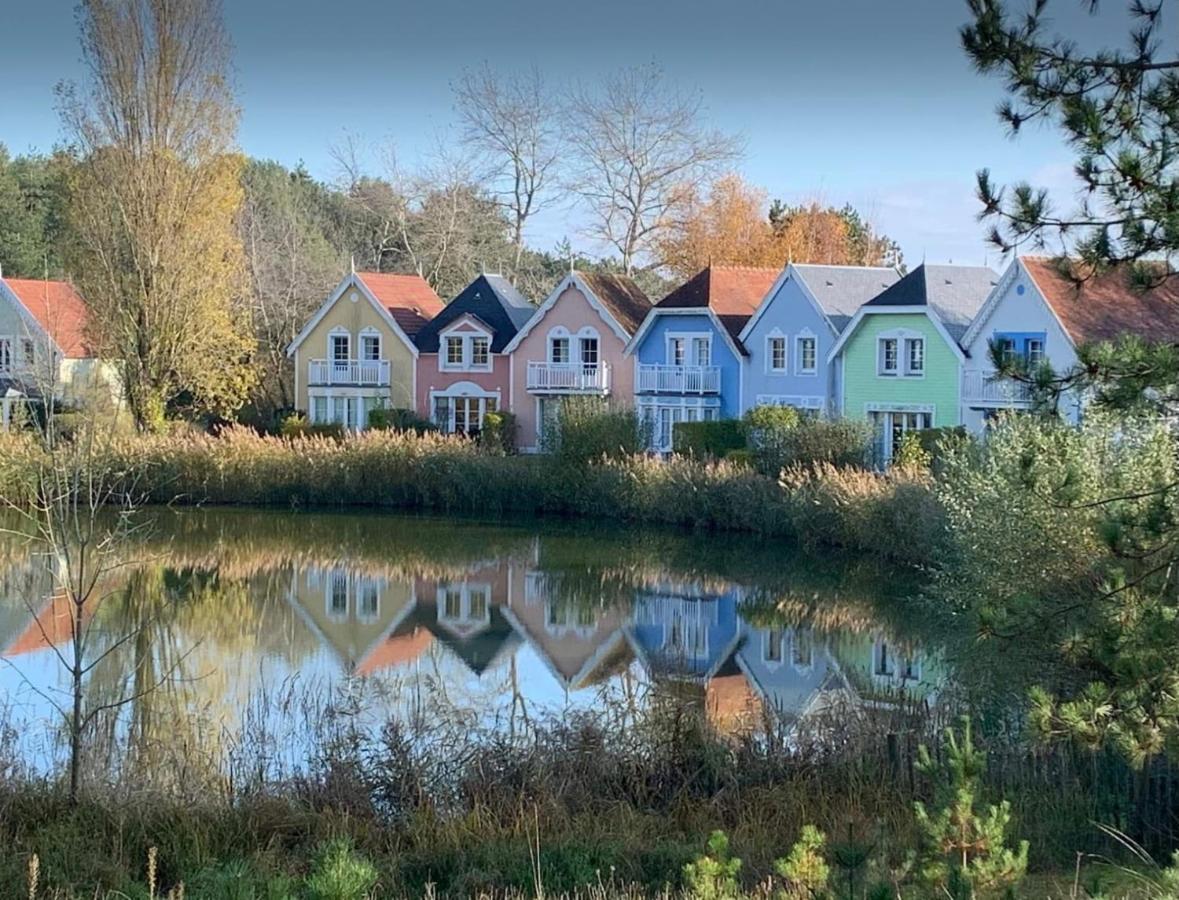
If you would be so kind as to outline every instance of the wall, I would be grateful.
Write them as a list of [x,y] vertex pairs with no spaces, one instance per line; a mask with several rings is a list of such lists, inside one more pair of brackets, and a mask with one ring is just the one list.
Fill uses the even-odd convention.
[[410,408],[414,407],[413,384],[415,358],[402,339],[390,328],[381,314],[355,287],[350,287],[337,301],[297,349],[295,359],[297,388],[295,402],[297,409],[308,411],[307,393],[308,364],[311,360],[329,358],[328,335],[336,326],[346,329],[352,336],[352,354],[355,358],[359,352],[359,332],[366,328],[373,327],[381,334],[381,359],[390,362],[390,405],[399,408]]
[[586,325],[592,325],[599,333],[600,359],[611,367],[610,399],[628,408],[634,405],[633,382],[633,361],[624,357],[625,344],[576,286],[570,284],[549,309],[531,322],[532,328],[512,354],[511,390],[510,405],[518,424],[517,441],[522,450],[538,450],[537,425],[537,395],[526,391],[528,361],[547,361],[547,336],[551,329],[561,325],[574,333]]
[[[1021,268],[1004,289],[1001,298],[983,323],[979,333],[968,348],[969,356],[965,371],[991,374],[995,371],[990,358],[989,343],[997,333],[1045,333],[1045,355],[1057,372],[1072,368],[1077,360],[1071,341],[1033,283]],[[981,433],[986,425],[983,411],[969,408],[963,411],[965,425],[976,433]],[[1079,418],[1078,402],[1071,394],[1061,400],[1061,411],[1074,424]]]
[[[843,392],[842,413],[849,418],[863,420],[867,418],[865,404],[871,403],[934,405],[933,427],[948,427],[960,424],[960,368],[957,356],[928,317],[921,313],[887,314],[873,313],[865,315],[856,331],[843,347]],[[921,332],[925,339],[925,377],[881,376],[877,374],[877,337],[882,333],[900,328]]]
[[707,334],[711,336],[711,364],[720,368],[720,414],[722,418],[738,418],[741,413],[741,360],[733,353],[726,338],[716,326],[709,315],[701,314],[663,314],[656,317],[633,354],[633,359],[637,359],[641,364],[656,365],[669,365],[666,339],[669,334],[682,334],[689,337],[695,334]]
[[[828,412],[831,401],[831,367],[826,362],[826,358],[837,338],[827,322],[805,295],[796,277],[792,273],[771,299],[744,343],[749,356],[745,359],[745,373],[741,404],[742,411],[756,406],[758,395],[773,395],[793,398],[821,397],[821,409]],[[796,337],[806,331],[817,338],[817,372],[813,375],[796,374],[797,354]],[[787,374],[770,373],[766,341],[771,332],[780,333],[787,337]]]

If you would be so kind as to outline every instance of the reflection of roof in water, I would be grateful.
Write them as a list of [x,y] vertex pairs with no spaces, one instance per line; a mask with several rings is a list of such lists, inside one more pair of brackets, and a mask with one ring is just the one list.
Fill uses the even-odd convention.
[[474,674],[480,676],[502,659],[509,657],[521,643],[521,639],[496,605],[489,606],[489,620],[486,626],[468,635],[457,634],[438,620],[437,604],[434,600],[419,598],[412,612],[404,618],[390,636],[397,639],[427,631],[442,645],[454,652]]

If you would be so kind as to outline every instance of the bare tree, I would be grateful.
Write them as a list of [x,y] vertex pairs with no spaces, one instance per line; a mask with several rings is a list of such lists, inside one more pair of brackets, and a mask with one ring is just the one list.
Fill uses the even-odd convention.
[[452,89],[463,125],[463,139],[489,166],[488,182],[511,221],[511,238],[514,249],[513,282],[524,250],[524,230],[528,221],[534,214],[555,201],[545,190],[556,171],[559,153],[559,134],[555,100],[535,67],[522,74],[502,77],[485,64],[480,69],[466,72]]
[[575,165],[571,186],[585,201],[593,217],[591,234],[619,250],[625,274],[633,274],[637,260],[664,228],[669,226],[684,206],[727,165],[742,154],[742,140],[705,126],[701,96],[686,94],[667,84],[659,67],[651,65],[621,71],[606,79],[600,90],[578,87],[570,93],[568,105],[568,132]]

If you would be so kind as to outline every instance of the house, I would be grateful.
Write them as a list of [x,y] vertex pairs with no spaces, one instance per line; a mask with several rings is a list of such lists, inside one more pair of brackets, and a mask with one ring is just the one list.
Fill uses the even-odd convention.
[[355,272],[344,278],[287,349],[295,364],[295,407],[305,412],[312,424],[336,423],[355,430],[367,428],[369,412],[377,408],[415,408],[418,349],[412,340],[433,317],[443,311],[443,304],[426,281],[418,275]]
[[[1145,290],[1135,285],[1128,266],[1102,272],[1079,283],[1066,271],[1067,261],[1024,255],[1014,260],[962,339],[968,355],[963,378],[964,425],[978,434],[998,411],[1030,409],[1032,397],[1026,385],[995,377],[991,344],[1034,365],[1045,360],[1057,373],[1070,370],[1076,363],[1078,346],[1112,340],[1131,333],[1153,342],[1179,343],[1179,277],[1173,276]],[[1081,417],[1087,397],[1070,390],[1061,397],[1057,411],[1074,425]]]
[[604,398],[630,404],[633,396],[633,372],[624,362],[625,348],[651,307],[649,299],[632,280],[620,275],[571,271],[503,350],[511,359],[509,406],[517,418],[519,449],[534,452],[543,447],[546,422],[551,428],[562,400],[569,397],[584,396]]
[[667,581],[649,586],[636,593],[631,621],[627,628],[627,636],[636,657],[651,676],[706,685],[732,656],[741,637],[738,608],[743,596],[739,588],[734,587],[718,593],[693,584]]
[[738,337],[746,352],[741,404],[742,412],[758,405],[787,405],[804,412],[831,415],[839,389],[833,376],[837,368],[827,362],[829,351],[859,308],[902,277],[895,268],[798,264],[791,264],[782,271]]
[[999,279],[996,273],[985,267],[922,264],[858,309],[827,355],[835,369],[836,413],[848,418],[871,421],[876,431],[876,458],[884,465],[891,459],[906,432],[937,427],[952,427],[962,424],[961,386],[966,354],[960,342]]
[[96,402],[114,405],[122,395],[118,368],[113,363],[99,359],[86,336],[88,310],[83,300],[70,284],[65,281],[0,278],[0,431],[8,427],[17,408],[25,404],[42,402],[48,397],[68,406],[82,406]]
[[742,381],[747,353],[740,340],[740,334],[775,281],[780,270],[764,268],[709,266],[664,297],[650,312],[626,348],[627,357],[633,357],[635,405],[649,428],[652,451],[671,451],[675,422],[736,418],[742,413]]
[[499,275],[484,274],[479,276],[418,331],[414,341],[418,348],[416,402],[417,409],[432,419],[444,433],[475,434],[482,428],[483,415],[506,407],[510,389],[510,359],[503,350],[536,311],[536,307],[521,295],[507,279]]

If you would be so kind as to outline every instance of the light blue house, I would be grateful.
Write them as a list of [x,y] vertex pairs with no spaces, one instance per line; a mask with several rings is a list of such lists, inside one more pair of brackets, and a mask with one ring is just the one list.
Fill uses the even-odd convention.
[[827,356],[841,332],[861,306],[901,278],[895,268],[791,264],[783,270],[738,336],[746,353],[741,402],[741,412],[759,405],[784,405],[812,413],[833,414],[835,398],[840,395],[836,368],[828,363]]
[[738,607],[742,598],[740,589],[735,587],[722,593],[711,593],[694,584],[667,583],[653,586],[636,595],[631,623],[626,627],[627,637],[636,656],[651,675],[694,681],[708,681],[735,651],[740,637]]
[[635,406],[651,431],[651,449],[664,453],[671,450],[675,422],[735,418],[741,416],[746,352],[738,336],[779,273],[774,269],[710,266],[670,293],[653,308],[628,345],[626,353],[635,361]]

